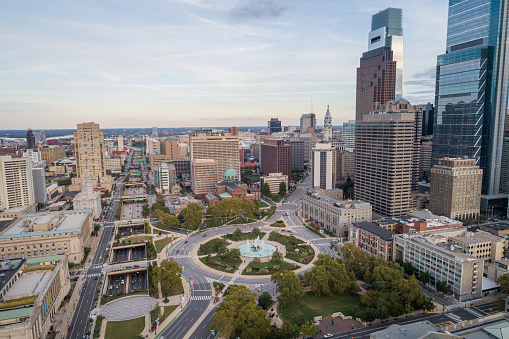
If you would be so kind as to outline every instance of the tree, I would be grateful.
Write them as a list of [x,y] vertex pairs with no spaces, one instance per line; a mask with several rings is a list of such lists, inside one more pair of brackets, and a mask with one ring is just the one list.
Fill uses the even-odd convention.
[[452,286],[448,285],[447,281],[437,281],[436,284],[436,290],[439,292],[446,294],[448,294]]
[[285,182],[281,182],[279,186],[279,195],[281,196],[285,196],[286,194],[287,188]]
[[159,265],[154,268],[154,272],[153,277],[155,284],[161,283],[161,290],[168,290],[175,285],[181,284],[181,280],[180,276],[182,272],[181,268],[176,262],[172,262],[164,260]]
[[164,214],[163,218],[162,219],[162,224],[166,227],[164,228],[172,227],[176,227],[180,226],[180,222],[177,216],[176,215],[168,214]]
[[363,315],[363,320],[367,322],[373,322],[377,317],[376,309],[375,309],[371,307],[368,307],[364,310]]
[[189,230],[193,230],[198,228],[201,223],[202,219],[202,213],[203,207],[196,203],[189,203],[187,207],[182,210],[179,216],[179,218],[181,217],[183,221],[182,224]]
[[329,285],[329,276],[324,266],[315,266],[310,271],[306,271],[303,276],[304,285],[309,288],[319,297],[323,295],[327,296],[331,296],[331,291]]
[[229,293],[224,297],[223,301],[216,309],[216,314],[210,327],[217,329],[221,337],[228,338],[234,334],[244,338],[262,338],[270,332],[270,321],[266,316],[266,312],[260,307],[256,305],[255,298],[255,294],[250,291],[246,286],[240,285],[231,285],[229,289]]
[[277,251],[279,250],[277,248],[275,252],[273,252],[272,257],[270,261],[273,262],[279,262],[283,261],[284,258],[281,252]]
[[419,273],[418,278],[423,284],[428,284],[430,281],[431,276],[429,272],[425,271],[423,271]]
[[40,202],[38,203],[37,204],[37,210],[43,209],[45,206],[45,204],[41,202]]
[[253,237],[253,238],[262,237],[262,233],[258,227],[254,227],[251,233],[252,233]]
[[235,248],[233,249],[227,249],[222,256],[225,261],[231,263],[239,262],[241,260],[240,257],[241,254],[239,249]]
[[369,290],[365,292],[367,293],[362,294],[361,297],[361,302],[365,305],[372,308],[376,307],[378,299],[378,293],[374,290]]
[[273,301],[271,295],[266,291],[264,291],[258,298],[258,305],[262,307],[265,311],[266,310],[272,305]]
[[269,185],[266,183],[265,182],[262,186],[261,192],[262,194],[263,195],[270,198],[272,197],[272,193],[271,193]]
[[319,331],[318,327],[312,322],[310,321],[308,321],[302,325],[301,328],[302,335],[304,338],[308,337],[312,337],[318,333]]
[[282,271],[274,273],[271,277],[271,281],[277,285],[277,290],[279,294],[278,301],[283,305],[287,305],[299,299],[303,296],[305,292],[300,279],[293,271],[287,270]]

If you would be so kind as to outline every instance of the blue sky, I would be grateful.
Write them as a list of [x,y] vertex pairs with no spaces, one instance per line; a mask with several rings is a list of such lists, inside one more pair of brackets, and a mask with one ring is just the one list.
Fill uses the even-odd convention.
[[285,125],[298,123],[300,115],[311,111],[311,104],[321,123],[329,103],[334,125],[354,118],[356,70],[361,54],[366,51],[371,15],[387,7],[402,8],[404,33],[404,97],[414,104],[433,101],[436,56],[445,51],[447,15],[447,1],[429,0],[396,1],[296,0],[152,0],[30,1],[3,1],[0,9],[0,129],[48,128],[74,128],[78,122],[93,121],[104,127],[180,127],[265,125],[269,117],[279,117]]

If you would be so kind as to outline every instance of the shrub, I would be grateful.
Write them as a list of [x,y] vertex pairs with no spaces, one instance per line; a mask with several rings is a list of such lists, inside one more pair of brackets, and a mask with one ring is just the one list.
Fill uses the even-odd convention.
[[270,272],[265,268],[261,268],[258,272],[262,274],[267,274]]
[[274,265],[273,268],[276,270],[278,270],[282,267],[279,265]]
[[252,272],[252,268],[251,267],[247,267],[245,270],[246,273],[251,273]]

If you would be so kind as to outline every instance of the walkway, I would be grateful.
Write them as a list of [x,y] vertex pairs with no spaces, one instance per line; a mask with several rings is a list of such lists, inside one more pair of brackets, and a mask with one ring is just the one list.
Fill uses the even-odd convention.
[[104,316],[107,321],[122,321],[134,319],[147,315],[153,310],[157,303],[156,299],[146,296],[134,296],[132,297],[126,297],[111,302],[107,304],[101,309],[100,314]]

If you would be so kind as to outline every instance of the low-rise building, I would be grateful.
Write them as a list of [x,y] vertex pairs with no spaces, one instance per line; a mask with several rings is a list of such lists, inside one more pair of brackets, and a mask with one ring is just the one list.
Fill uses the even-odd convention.
[[448,244],[462,248],[464,252],[476,257],[480,258],[491,263],[495,262],[503,258],[504,244],[504,239],[500,237],[484,232],[465,232],[464,234],[448,238]]
[[288,176],[285,175],[281,173],[270,173],[269,175],[263,176],[261,178],[261,184],[263,185],[266,183],[269,187],[270,192],[273,194],[278,194],[279,192],[281,181],[282,183],[283,181],[288,189]]
[[464,253],[462,248],[449,245],[444,242],[444,238],[427,237],[420,235],[413,235],[404,234],[395,236],[393,248],[393,260],[400,259],[413,265],[418,272],[429,272],[431,277],[430,281],[432,285],[439,281],[445,281],[451,287],[451,291],[455,299],[462,301],[474,299],[482,297],[483,259]]
[[6,225],[0,231],[0,259],[5,259],[21,257],[26,258],[67,253],[69,262],[78,263],[82,260],[84,253],[84,249],[90,236],[93,226],[91,210],[67,211],[46,212],[30,214],[23,214]]
[[384,218],[375,222],[384,228],[390,229],[392,231],[399,234],[423,232],[428,231],[447,228],[462,227],[462,222],[442,216],[437,216],[426,210],[416,211],[401,216]]
[[69,274],[67,260],[67,255],[58,255],[30,258],[10,259],[0,262],[0,273],[3,277],[0,281],[0,338],[27,339],[45,338],[55,323],[55,316],[65,296],[70,288]]
[[372,215],[371,204],[360,201],[338,201],[318,194],[313,192],[309,192],[303,195],[302,199],[302,203],[300,207],[300,212],[303,218],[313,221],[326,230],[340,237],[346,236],[348,231],[346,226],[352,223],[364,221],[371,221]]
[[392,261],[393,247],[393,238],[395,233],[383,228],[372,222],[357,222],[349,225],[348,228],[348,241],[353,243],[358,247],[362,249],[371,255],[382,258],[388,261]]
[[500,259],[495,261],[494,263],[490,263],[485,261],[484,266],[484,276],[491,280],[495,281],[501,276],[505,274],[509,273],[509,260],[504,258],[505,259]]
[[108,171],[113,172],[120,171],[122,167],[122,159],[118,157],[119,158],[105,158],[105,169]]

